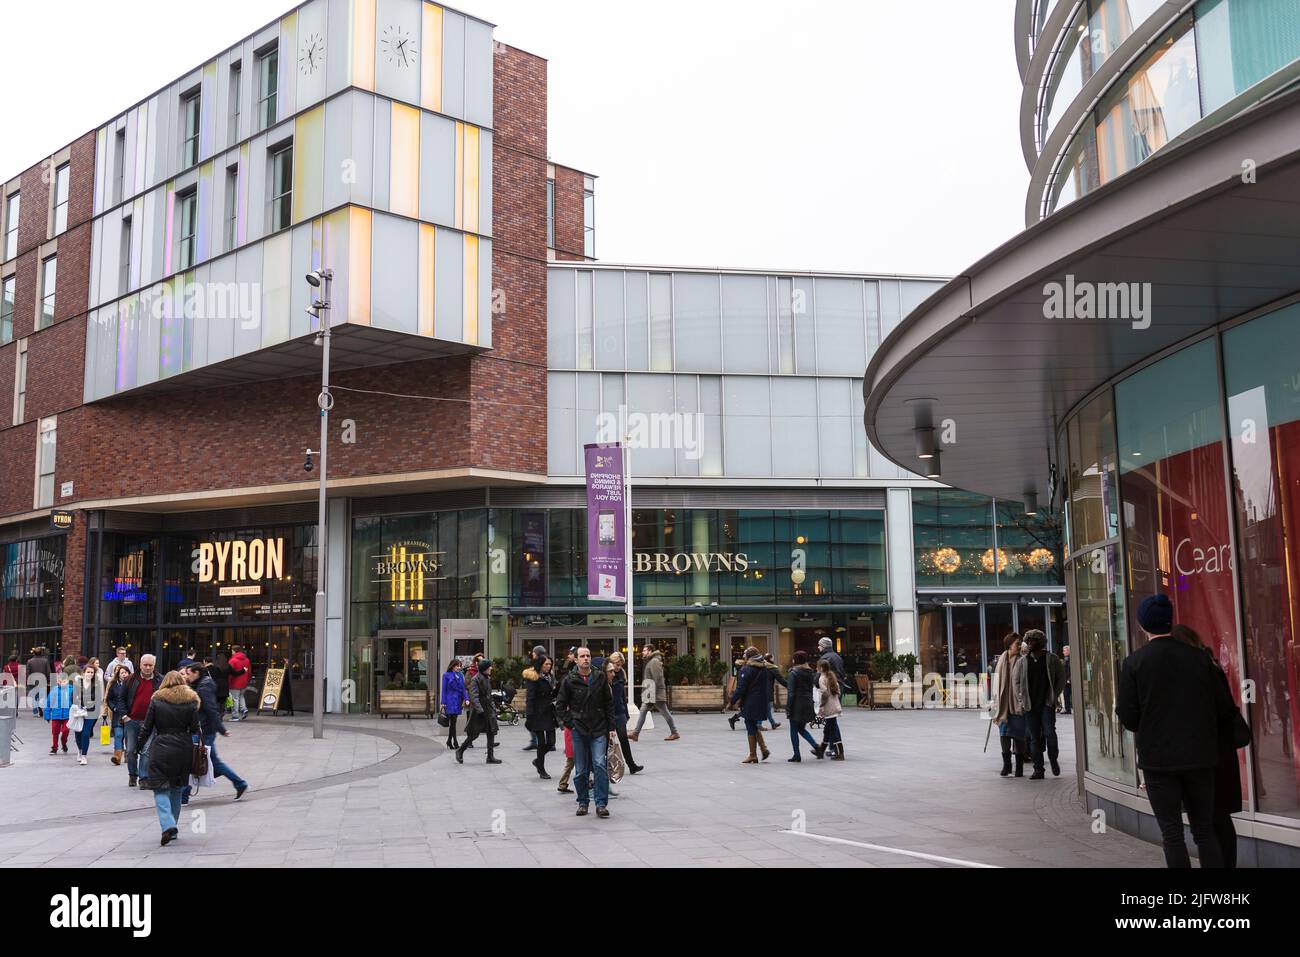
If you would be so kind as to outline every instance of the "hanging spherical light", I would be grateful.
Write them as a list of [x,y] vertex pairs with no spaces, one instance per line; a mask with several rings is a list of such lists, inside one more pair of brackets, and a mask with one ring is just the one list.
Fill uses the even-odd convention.
[[995,556],[993,548],[986,550],[981,557],[981,564],[985,572],[992,574],[996,572],[1002,572],[1006,570],[1008,561],[1006,552],[1000,548],[996,552],[996,569],[995,566]]
[[1054,554],[1047,548],[1039,547],[1030,552],[1028,556],[1028,563],[1030,568],[1036,573],[1044,573],[1050,570],[1054,565]]
[[956,550],[950,547],[943,547],[935,551],[933,558],[934,565],[942,574],[949,575],[956,573],[961,568],[962,560]]

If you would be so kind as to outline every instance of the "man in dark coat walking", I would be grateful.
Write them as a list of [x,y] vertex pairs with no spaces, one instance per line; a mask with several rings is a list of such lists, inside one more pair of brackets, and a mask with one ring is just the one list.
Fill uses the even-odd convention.
[[[51,668],[50,659],[44,647],[39,647],[27,663],[27,678],[29,702],[32,706],[34,716],[43,717],[43,705],[45,693],[49,690],[50,684]],[[41,676],[40,680],[35,679],[36,674]]]
[[1197,846],[1202,868],[1223,868],[1224,859],[1214,828],[1215,775],[1221,727],[1231,725],[1237,712],[1226,682],[1214,674],[1214,665],[1205,653],[1171,637],[1174,610],[1167,596],[1154,595],[1141,602],[1136,618],[1150,640],[1126,659],[1120,673],[1115,711],[1122,724],[1136,735],[1137,765],[1142,769],[1151,806],[1160,828],[1167,865],[1171,868],[1190,868],[1190,860],[1184,837],[1182,811],[1186,808],[1190,829]]
[[587,815],[591,797],[588,784],[589,775],[594,774],[594,795],[597,817],[608,818],[609,779],[607,758],[610,732],[615,727],[616,717],[612,693],[603,668],[593,667],[590,649],[581,647],[576,650],[575,665],[561,681],[556,701],[556,710],[563,725],[570,730],[575,764],[573,781],[577,791],[577,816]]
[[[200,663],[191,661],[181,672],[186,681],[197,693],[199,701],[200,736],[196,736],[195,743],[201,742],[211,750],[209,756],[214,777],[226,777],[232,784],[235,790],[235,800],[241,798],[248,788],[249,784],[219,758],[215,742],[217,736],[230,736],[223,722],[223,706],[218,702],[215,683]],[[182,803],[187,805],[192,791],[187,784],[182,797]]]
[[756,764],[759,760],[756,752],[761,749],[762,759],[767,760],[770,755],[759,728],[760,724],[767,719],[772,685],[767,674],[769,666],[757,648],[751,647],[744,652],[744,664],[740,671],[730,703],[732,707],[740,706],[740,713],[745,723],[749,750],[748,756],[741,764]]
[[815,717],[813,690],[816,684],[816,674],[807,662],[807,652],[799,651],[794,654],[793,665],[786,678],[787,696],[786,710],[793,753],[788,762],[801,762],[799,739],[803,738],[816,753],[818,745],[806,727]]

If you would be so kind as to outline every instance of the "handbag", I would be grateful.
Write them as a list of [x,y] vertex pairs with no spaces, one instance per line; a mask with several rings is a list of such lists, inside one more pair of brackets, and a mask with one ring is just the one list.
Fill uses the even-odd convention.
[[85,708],[75,704],[70,707],[68,725],[69,730],[75,733],[79,733],[83,728],[87,712]]
[[450,726],[450,720],[445,708],[445,706],[440,706],[437,716],[437,721],[440,726],[446,728]]
[[106,723],[102,723],[100,727],[100,743],[102,746],[106,746],[110,744],[112,739],[112,732],[110,726]]
[[208,750],[206,746],[200,743],[192,744],[191,773],[192,776],[201,779],[207,776],[209,769],[209,765]]
[[611,784],[620,782],[625,772],[625,766],[621,751],[619,740],[616,734],[611,731],[607,753],[607,764],[608,778]]

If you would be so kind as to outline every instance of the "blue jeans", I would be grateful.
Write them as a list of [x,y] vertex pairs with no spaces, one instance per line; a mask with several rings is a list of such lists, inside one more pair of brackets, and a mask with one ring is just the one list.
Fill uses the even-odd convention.
[[590,737],[575,730],[571,734],[573,746],[575,767],[573,775],[573,781],[577,791],[577,803],[581,806],[589,805],[588,775],[594,771],[595,780],[594,785],[596,807],[604,807],[608,804],[609,786],[607,757],[609,738],[605,733]]
[[789,732],[794,756],[800,756],[799,740],[801,736],[814,750],[817,746],[817,742],[807,730],[806,723],[800,723],[790,722]]
[[119,723],[113,727],[112,735],[113,739],[114,750],[119,751],[123,750],[124,732],[123,726]]
[[1044,749],[1051,760],[1057,760],[1059,753],[1058,741],[1055,726],[1055,700],[1047,702],[1038,708],[1033,708],[1025,715],[1031,752],[1035,773],[1044,771]]
[[177,828],[180,815],[182,788],[171,788],[169,789],[155,791],[155,803],[161,829],[164,832],[170,829]]
[[130,720],[123,723],[122,730],[126,753],[128,773],[132,777],[147,778],[147,762],[146,755],[142,755],[137,759],[137,750],[139,735],[143,727],[143,721]]
[[828,745],[842,743],[842,738],[840,731],[838,721],[838,716],[832,717],[828,716],[825,719],[823,743]]
[[[219,758],[215,742],[216,735],[202,735],[202,743],[210,749],[209,757],[211,762],[214,777],[226,777],[236,789],[246,788],[248,783]],[[192,792],[190,786],[186,785],[183,790],[183,798],[188,800]],[[199,743],[201,737],[197,735],[192,738],[195,744]]]
[[87,754],[91,738],[96,729],[96,723],[88,716],[83,719],[82,729],[76,733],[76,743],[80,754],[84,756]]

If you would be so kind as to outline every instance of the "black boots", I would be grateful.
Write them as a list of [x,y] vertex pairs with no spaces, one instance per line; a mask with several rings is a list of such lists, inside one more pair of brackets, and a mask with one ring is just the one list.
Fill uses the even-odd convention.
[[1014,739],[1015,757],[1015,764],[1014,776],[1018,778],[1023,777],[1023,771],[1027,756],[1027,746],[1025,740],[1021,738]]
[[812,750],[815,757],[819,760],[823,759],[828,747],[827,743],[823,742],[822,744],[813,747]]
[[1049,756],[1050,766],[1054,776],[1060,776],[1061,771],[1058,759],[1056,756]]
[[1010,776],[1012,772],[1011,754],[1012,742],[1013,739],[1007,736],[1000,736],[1000,740],[1002,760],[1002,768],[1000,774],[1003,777]]
[[739,711],[737,713],[731,716],[728,720],[731,730],[735,730],[736,725],[740,718]]
[[469,745],[468,739],[467,741],[459,746],[455,752],[456,762],[463,765],[464,759],[464,751]]
[[844,761],[845,757],[844,746],[842,742],[836,742],[831,746],[833,750],[832,761]]
[[538,772],[539,778],[546,780],[551,779],[545,768],[545,758],[550,749],[544,743],[540,743],[537,747],[537,757],[531,762]]

